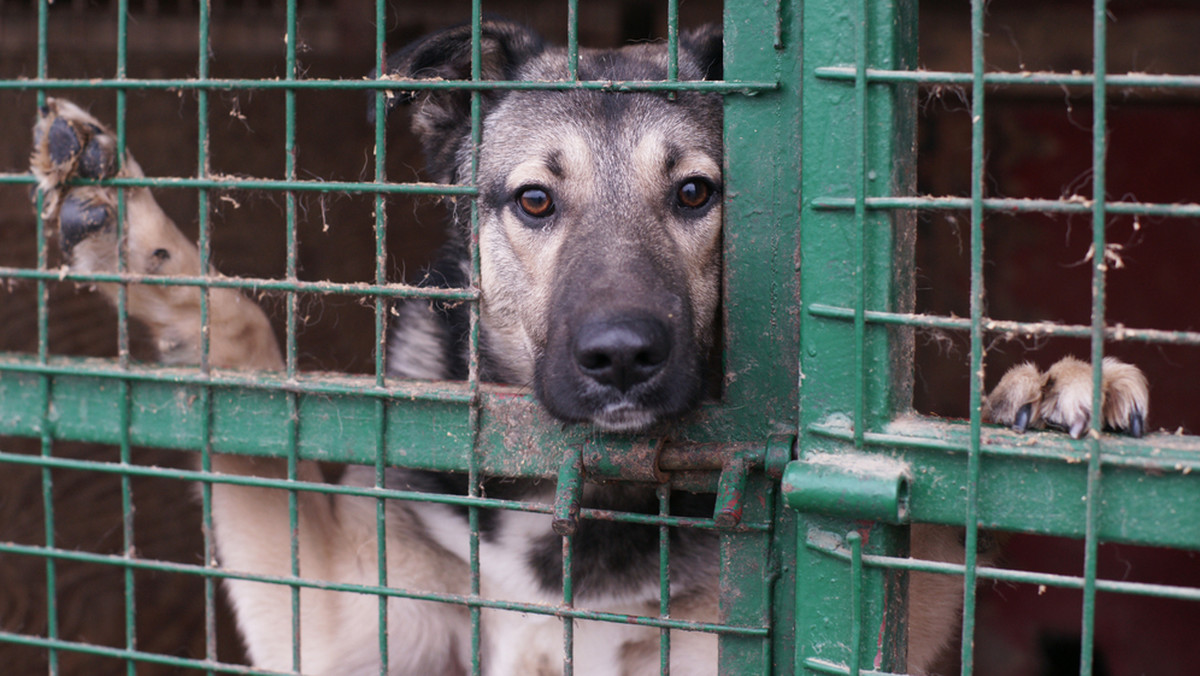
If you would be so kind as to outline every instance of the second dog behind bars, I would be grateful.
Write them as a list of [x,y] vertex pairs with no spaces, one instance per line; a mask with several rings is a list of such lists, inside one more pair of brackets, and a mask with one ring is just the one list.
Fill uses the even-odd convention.
[[[558,419],[616,433],[635,433],[686,415],[709,390],[721,283],[722,181],[722,104],[718,94],[512,91],[482,95],[482,142],[478,149],[479,307],[480,379],[531,387],[541,405]],[[33,169],[73,271],[113,271],[117,260],[115,189],[67,183],[68,179],[142,175],[132,155],[116,162],[114,138],[102,123],[61,98],[49,101],[35,128]],[[658,615],[660,598],[658,528],[583,520],[576,536],[574,599],[578,608],[628,615]],[[465,511],[438,503],[390,501],[387,508],[387,582],[394,588],[459,595],[469,594],[469,530]],[[489,599],[554,605],[562,600],[562,545],[547,514],[494,510],[483,512],[479,550],[482,595]],[[371,586],[378,583],[375,499],[298,492],[298,568],[302,578]],[[303,673],[378,674],[382,664],[376,596],[304,587],[300,593],[300,662]],[[214,483],[212,506],[221,568],[251,575],[288,577],[292,571],[288,491]],[[466,606],[392,596],[388,601],[387,663],[392,674],[462,674],[472,662],[472,624]],[[459,380],[467,374],[467,306],[407,299],[396,304],[386,352],[389,376]],[[563,621],[553,616],[484,609],[481,620],[480,665],[489,676],[563,673]],[[468,182],[472,159],[469,94],[452,90],[405,94],[414,130],[424,144],[428,179],[447,184]],[[217,368],[279,370],[283,365],[276,339],[260,306],[233,289],[210,289],[210,362]],[[225,583],[250,658],[255,666],[288,671],[294,665],[291,590],[287,585],[232,579]],[[125,256],[130,273],[201,276],[198,251],[160,209],[148,189],[126,189]],[[163,362],[197,364],[200,348],[200,290],[193,286],[129,285],[127,312],[149,328]],[[655,627],[578,620],[574,640],[574,672],[591,675],[659,673],[661,641]],[[719,623],[717,537],[708,531],[673,529],[670,536],[671,618]],[[962,598],[961,577],[911,575],[908,669],[922,674],[956,634]],[[565,78],[567,54],[520,24],[488,20],[481,29],[484,80],[555,80]],[[470,78],[470,26],[433,33],[388,58],[388,74],[399,80]],[[638,44],[615,50],[580,50],[577,75],[584,81],[665,80],[668,52],[662,44]],[[449,199],[449,245],[426,279],[456,288],[470,283],[468,209]],[[680,36],[679,75],[682,80],[721,79],[720,30],[707,26]],[[671,673],[693,675],[717,673],[718,639],[712,632],[671,631]],[[1019,377],[991,402],[996,421],[1025,426],[1039,422],[1036,399],[1069,387],[1069,380],[1028,395]],[[586,486],[584,507],[656,514],[655,488]],[[911,550],[916,557],[953,562],[964,560],[958,530],[914,525]],[[464,476],[394,469],[387,472],[388,488],[464,494]],[[211,463],[219,473],[285,478],[285,462],[219,455]],[[550,503],[554,486],[538,481],[487,481],[486,495]],[[1128,429],[1145,412],[1144,381],[1112,394],[1126,412],[1111,424]],[[713,498],[674,491],[672,512],[684,516],[712,516]],[[341,482],[372,487],[373,470],[350,467]],[[317,465],[300,463],[299,479],[322,481]],[[98,285],[112,299],[115,286]]]

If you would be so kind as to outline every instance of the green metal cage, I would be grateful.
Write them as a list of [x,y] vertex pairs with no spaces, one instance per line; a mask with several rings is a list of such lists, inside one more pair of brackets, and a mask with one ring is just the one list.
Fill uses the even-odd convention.
[[[477,39],[472,80],[405,85],[473,91],[473,129],[479,135],[478,91],[522,87],[674,92],[697,89],[724,94],[726,162],[722,369],[726,376],[719,400],[705,404],[679,439],[628,439],[555,424],[526,393],[479,382],[474,365],[467,382],[407,382],[385,377],[382,349],[367,374],[308,372],[298,366],[303,295],[357,299],[373,312],[373,345],[384,344],[389,299],[417,296],[477,302],[477,288],[433,291],[389,280],[387,198],[414,195],[476,196],[474,180],[452,187],[389,177],[385,115],[376,114],[369,180],[305,179],[295,166],[297,98],[301,94],[381,91],[395,86],[386,79],[308,77],[298,59],[304,2],[289,0],[281,29],[285,68],[278,80],[211,77],[210,2],[185,3],[198,33],[194,78],[128,78],[129,0],[110,2],[118,21],[115,73],[103,79],[55,77],[48,48],[52,8],[36,0],[36,73],[0,74],[0,91],[36,94],[106,90],[115,99],[118,146],[136,142],[125,121],[132,92],[184,92],[196,102],[196,166],[192,176],[105,180],[108,185],[194,192],[203,270],[212,262],[212,205],[232,191],[270,192],[284,205],[284,271],[280,277],[158,277],[66,273],[54,266],[44,224],[27,220],[37,261],[0,269],[2,283],[34,290],[36,349],[0,353],[0,468],[36,472],[40,538],[12,539],[0,523],[0,557],[37,561],[44,567],[44,589],[23,602],[45,607],[44,626],[0,626],[0,654],[17,649],[38,653],[51,674],[74,672],[66,663],[106,665],[77,673],[256,673],[220,655],[218,581],[232,577],[289,586],[296,626],[301,587],[366,593],[379,598],[380,654],[386,656],[386,599],[396,595],[469,606],[477,636],[481,609],[500,608],[557,616],[565,626],[564,671],[570,674],[573,621],[634,622],[661,629],[665,674],[672,628],[720,635],[723,674],[902,673],[905,665],[905,580],[908,570],[960,576],[964,597],[960,673],[973,672],[977,582],[991,580],[1083,590],[1079,673],[1092,674],[1096,594],[1106,592],[1200,601],[1198,587],[1101,579],[1095,562],[1101,541],[1200,550],[1197,440],[1160,434],[1137,441],[1098,428],[1080,442],[1051,432],[1022,436],[981,423],[986,337],[999,333],[1087,338],[1096,364],[1113,341],[1197,345],[1200,334],[1114,326],[1105,318],[1106,257],[1094,255],[1090,326],[992,320],[984,309],[984,225],[994,213],[1074,213],[1091,220],[1095,251],[1108,251],[1105,225],[1110,213],[1197,219],[1197,205],[1110,200],[1105,183],[1107,87],[1200,90],[1200,75],[1110,75],[1106,68],[1107,3],[1095,0],[1093,72],[998,73],[985,67],[985,2],[971,0],[971,70],[930,72],[917,66],[918,22],[916,0],[725,2],[724,81],[666,82],[578,82],[514,83],[481,80]],[[220,482],[277,487],[296,492],[348,493],[376,499],[381,532],[386,500],[431,500],[465,506],[475,525],[472,593],[460,597],[390,587],[382,568],[377,586],[356,587],[300,577],[295,550],[291,577],[258,578],[220,567],[211,540],[211,488]],[[572,517],[581,478],[657,483],[663,511],[658,516],[582,512],[578,518],[620,519],[659,527],[663,604],[659,615],[633,618],[577,610],[570,595],[569,556],[561,605],[503,603],[479,594],[478,517],[482,509],[516,509]],[[197,368],[166,368],[133,359],[123,294],[117,308],[117,355],[112,358],[69,358],[50,349],[51,287],[65,281],[230,287],[281,298],[285,373],[237,374],[209,367],[206,338]],[[1092,196],[1085,200],[986,197],[985,125],[990,87],[1088,88],[1094,100]],[[367,282],[310,281],[300,273],[298,242],[304,195],[361,195],[374,202],[374,268]],[[214,98],[230,92],[282,92],[282,178],[231,178],[211,171],[209,138]],[[971,195],[920,195],[916,186],[918,91],[935,85],[962,88],[971,106]],[[916,224],[922,213],[967,213],[970,226],[970,317],[917,313],[914,303]],[[715,529],[721,536],[721,622],[689,623],[670,618],[667,540],[672,527]],[[205,532],[201,561],[164,560],[142,554],[133,524],[156,515],[136,512],[134,483],[141,478],[171,480],[198,485],[201,522],[179,526]],[[928,328],[969,337],[969,420],[949,420],[912,413],[914,333]],[[152,573],[201,580],[204,638],[201,651],[178,654],[146,649],[136,578]],[[64,472],[118,477],[122,512],[118,553],[59,546],[55,534],[71,515],[56,508],[55,483]],[[387,466],[557,479],[555,505],[525,504],[481,496],[435,496],[383,488]],[[63,631],[58,618],[72,600],[58,574],[74,563],[120,571],[119,645]],[[1060,575],[982,566],[975,557],[982,528],[1082,539],[1086,556],[1078,575]],[[916,521],[963,526],[966,560],[962,565],[908,558],[908,525]],[[299,481],[294,470],[301,459],[374,466],[377,487],[360,489]],[[283,482],[211,473],[213,452],[288,458],[291,475]],[[665,511],[671,490],[714,491],[719,504],[711,519],[683,519]],[[201,458],[195,470],[137,461],[141,447],[173,449]],[[388,2],[374,4],[376,66],[387,52]],[[77,441],[113,447],[111,459],[81,458],[62,450]],[[16,165],[0,175],[0,188],[28,190],[35,180]],[[664,8],[671,56],[676,56],[680,3],[670,0]],[[568,49],[577,54],[580,2],[567,0]],[[477,37],[484,8],[475,0],[470,9]]]

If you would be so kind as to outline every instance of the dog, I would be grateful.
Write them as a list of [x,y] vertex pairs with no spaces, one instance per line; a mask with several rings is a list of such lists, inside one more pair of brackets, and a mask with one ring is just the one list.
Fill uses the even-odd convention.
[[[479,378],[532,387],[538,402],[557,419],[607,432],[634,433],[687,414],[707,393],[721,286],[722,178],[722,110],[719,95],[512,90],[481,94],[482,140],[478,150]],[[101,122],[67,100],[49,99],[35,126],[32,168],[66,258],[75,273],[112,272],[122,246],[128,272],[151,275],[214,275],[145,188],[125,188],[124,241],[117,241],[116,190],[71,178],[140,177],[142,171],[130,153],[117,162],[114,137]],[[435,32],[388,57],[384,76],[399,80],[386,108],[407,104],[432,180],[446,184],[469,182],[473,163],[469,95],[455,91],[404,91],[403,81],[470,77],[470,26]],[[574,594],[578,607],[630,616],[659,613],[658,527],[583,520],[576,535]],[[469,530],[464,510],[443,504],[391,500],[386,507],[387,584],[427,594],[469,595]],[[553,604],[562,600],[562,542],[545,514],[488,509],[480,517],[481,596],[490,599]],[[300,574],[306,578],[372,586],[378,582],[376,499],[298,491],[297,554]],[[289,577],[292,573],[288,491],[215,482],[211,487],[214,535],[222,568],[251,575]],[[378,674],[381,667],[378,598],[305,586],[299,593],[300,669],[313,674]],[[466,606],[424,598],[388,599],[386,661],[392,674],[462,674],[472,662],[472,622]],[[395,304],[385,360],[390,377],[460,379],[467,377],[469,310],[462,304],[413,299]],[[482,670],[491,676],[563,673],[563,622],[553,616],[483,609],[479,649]],[[209,289],[209,363],[218,369],[281,370],[284,363],[267,317],[257,304],[233,289]],[[1079,429],[1078,391],[1090,411],[1090,381],[1074,371],[1043,376],[1033,367],[1006,381],[987,400],[991,420],[1023,429],[1045,425]],[[293,669],[293,617],[289,586],[230,578],[225,583],[251,662],[262,669]],[[130,284],[125,305],[130,316],[145,324],[165,364],[197,364],[201,354],[200,289],[187,286]],[[576,621],[574,673],[594,675],[660,673],[659,629],[595,621]],[[718,622],[718,543],[712,532],[671,529],[671,617]],[[484,80],[559,80],[565,78],[567,53],[518,23],[490,19],[481,26]],[[962,601],[961,580],[946,575],[912,574],[908,670],[923,674],[955,633]],[[637,44],[613,50],[578,50],[579,78],[608,81],[665,79],[668,53],[662,44]],[[471,281],[469,210],[462,199],[449,201],[448,244],[424,284],[460,288]],[[684,80],[721,79],[721,32],[711,25],[680,34],[679,77]],[[716,674],[718,643],[715,634],[671,630],[670,668],[680,674]],[[1115,428],[1140,431],[1146,411],[1145,382],[1125,372],[1114,380],[1104,420]],[[653,487],[586,486],[583,506],[655,514],[659,505]],[[918,524],[911,531],[914,557],[962,563],[960,530]],[[388,488],[465,494],[464,476],[390,468],[385,474]],[[218,474],[287,478],[286,462],[216,454],[211,465]],[[549,503],[554,489],[543,481],[487,481],[486,495]],[[713,497],[675,492],[673,514],[712,516]],[[375,486],[374,469],[349,467],[339,481],[352,486]],[[299,462],[301,481],[324,481],[316,464]],[[1063,387],[1071,393],[1071,408],[1053,405]],[[117,286],[100,282],[100,292],[115,301]]]

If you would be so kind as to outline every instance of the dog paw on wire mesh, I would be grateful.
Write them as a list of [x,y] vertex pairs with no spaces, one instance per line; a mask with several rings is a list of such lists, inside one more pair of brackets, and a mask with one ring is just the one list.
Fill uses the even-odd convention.
[[[1028,362],[1015,366],[1007,372],[986,399],[983,411],[984,419],[994,423],[1006,425],[1019,432],[1047,427],[1068,432],[1074,438],[1082,438],[1091,424],[1093,396],[1093,371],[1090,363],[1069,356],[1060,360],[1043,374],[1034,364]],[[1139,368],[1113,357],[1104,357],[1102,364],[1102,426],[1106,429],[1122,432],[1139,438],[1144,435],[1149,399],[1149,389],[1147,379]]]
[[31,168],[38,181],[37,187],[44,196],[42,215],[49,221],[57,223],[63,253],[69,255],[80,242],[99,234],[112,233],[115,220],[115,191],[97,186],[69,184],[72,178],[101,179],[113,176],[116,169],[116,139],[96,119],[71,102],[59,99],[48,99],[34,128],[34,146],[31,158]]
[[[140,178],[145,174],[128,151],[118,164],[116,137],[99,120],[68,100],[50,98],[39,112],[34,128],[31,168],[42,196],[42,216],[56,233],[71,272],[80,275],[121,272],[133,277],[127,288],[126,313],[149,328],[160,359],[171,364],[197,364],[201,354],[200,285],[139,284],[138,276],[202,276],[199,250],[161,209],[148,188],[96,185],[95,180],[115,177]],[[219,367],[277,370],[282,363],[270,324],[262,310],[233,288],[208,289],[212,364]],[[93,285],[116,305],[120,286],[105,280]],[[117,224],[122,192],[124,197],[124,230],[119,241]]]

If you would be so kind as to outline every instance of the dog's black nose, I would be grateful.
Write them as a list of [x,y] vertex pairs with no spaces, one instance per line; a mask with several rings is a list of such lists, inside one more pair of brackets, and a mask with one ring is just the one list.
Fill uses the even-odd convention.
[[598,383],[626,392],[631,388],[652,378],[666,363],[671,351],[670,332],[660,320],[649,318],[624,318],[584,323],[576,335],[574,357],[581,372]]

